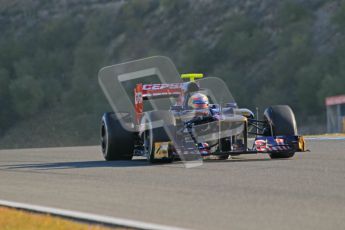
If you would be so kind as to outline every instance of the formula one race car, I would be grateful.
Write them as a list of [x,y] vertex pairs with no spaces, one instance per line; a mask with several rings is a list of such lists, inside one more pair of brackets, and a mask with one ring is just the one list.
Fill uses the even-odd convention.
[[[191,79],[187,82],[169,83],[152,83],[144,84],[140,82],[134,85],[134,96],[125,99],[116,98],[124,94],[125,90],[117,95],[111,95],[110,83],[105,84],[101,76],[100,81],[102,88],[115,111],[114,113],[105,113],[102,118],[101,127],[101,145],[104,158],[109,161],[114,160],[128,160],[135,156],[145,156],[149,162],[171,162],[175,159],[187,160],[197,156],[202,159],[212,156],[219,159],[226,159],[230,156],[244,154],[268,153],[271,158],[289,158],[294,156],[295,152],[305,151],[304,137],[297,135],[297,128],[294,114],[290,107],[286,105],[271,106],[264,111],[263,120],[256,119],[254,113],[248,109],[239,108],[231,96],[221,89],[225,84],[220,79],[212,78],[202,78],[203,74],[183,74],[182,79]],[[133,76],[129,77],[124,73],[118,75],[121,83],[126,79],[138,79],[137,73],[143,73],[138,70],[133,72]],[[119,107],[125,108],[124,103],[129,103],[132,99],[133,111],[120,111]],[[149,106],[154,110],[145,111],[146,102],[150,102]],[[129,69],[129,67],[117,66],[117,70]],[[109,79],[114,70],[108,72]],[[249,135],[255,137],[250,140]],[[226,102],[224,98],[231,100]]]

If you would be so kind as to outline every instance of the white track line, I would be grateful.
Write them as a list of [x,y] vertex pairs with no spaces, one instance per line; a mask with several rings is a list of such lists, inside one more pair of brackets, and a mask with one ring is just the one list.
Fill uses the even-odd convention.
[[94,223],[102,224],[120,227],[126,227],[138,229],[163,230],[187,230],[181,228],[169,226],[155,224],[132,220],[128,219],[116,218],[108,216],[103,216],[99,215],[67,210],[41,206],[21,203],[3,200],[0,200],[0,206],[4,206],[8,207],[35,212],[57,216],[72,219]]
[[318,140],[322,141],[333,140],[345,140],[345,137],[305,137],[305,140]]

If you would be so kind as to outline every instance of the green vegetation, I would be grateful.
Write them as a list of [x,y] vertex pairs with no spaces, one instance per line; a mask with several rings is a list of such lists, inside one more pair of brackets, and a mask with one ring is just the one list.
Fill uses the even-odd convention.
[[232,3],[226,0],[213,2],[206,1],[196,4],[192,1],[140,0],[118,1],[82,1],[76,0],[64,2],[54,1],[45,3],[14,1],[4,2],[0,9],[1,14],[0,21],[0,147],[43,146],[89,144],[95,144],[98,140],[98,125],[101,113],[110,109],[98,85],[97,72],[103,66],[154,55],[167,55],[176,63],[180,72],[203,72],[208,75],[221,77],[228,85],[235,98],[241,106],[253,109],[257,106],[262,110],[270,104],[290,104],[296,113],[303,132],[322,132],[325,121],[324,97],[345,93],[345,46],[343,42],[345,35],[345,4],[335,0],[302,1],[288,0],[272,2],[268,0],[255,2],[246,1]]

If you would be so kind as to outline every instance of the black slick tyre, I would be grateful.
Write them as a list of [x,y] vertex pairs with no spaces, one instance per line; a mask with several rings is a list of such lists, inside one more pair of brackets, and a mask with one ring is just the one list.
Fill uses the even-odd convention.
[[125,160],[131,160],[133,156],[134,146],[134,133],[124,129],[120,122],[114,113],[104,113],[101,123],[101,147],[104,158],[108,161]]
[[[296,123],[295,116],[291,108],[287,105],[274,105],[276,106],[271,106],[265,110],[264,115],[265,119],[269,125],[266,135],[273,136],[278,136],[282,135],[293,136],[297,135],[297,127]],[[285,151],[287,152],[271,153],[270,154],[271,159],[283,158],[289,158],[294,157],[295,151]]]

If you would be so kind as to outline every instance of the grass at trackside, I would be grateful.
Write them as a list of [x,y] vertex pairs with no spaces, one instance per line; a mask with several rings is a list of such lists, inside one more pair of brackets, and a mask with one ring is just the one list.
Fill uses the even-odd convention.
[[105,227],[75,222],[56,217],[54,217],[47,215],[31,213],[23,211],[2,207],[0,207],[0,230],[23,230],[21,229],[29,230],[65,230],[69,229],[78,230],[106,230],[111,229]]

